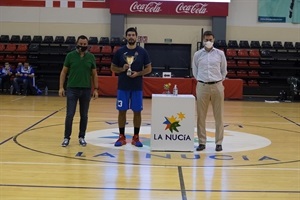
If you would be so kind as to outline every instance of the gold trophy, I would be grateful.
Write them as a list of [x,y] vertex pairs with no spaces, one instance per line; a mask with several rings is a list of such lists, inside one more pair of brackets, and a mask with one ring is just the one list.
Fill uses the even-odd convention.
[[131,64],[134,62],[135,58],[134,56],[125,55],[125,60],[129,66],[128,70],[127,71],[127,75],[130,76],[132,75]]

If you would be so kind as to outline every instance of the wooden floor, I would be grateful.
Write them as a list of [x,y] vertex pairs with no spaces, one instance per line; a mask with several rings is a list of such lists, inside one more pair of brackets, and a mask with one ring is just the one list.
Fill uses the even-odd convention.
[[[112,146],[118,136],[117,119],[117,112],[115,108],[115,98],[100,98],[91,102],[88,128],[86,138],[88,145],[84,147],[79,146],[77,139],[78,122],[79,118],[77,112],[74,122],[73,132],[70,146],[64,148],[60,146],[63,138],[65,111],[65,98],[53,96],[22,96],[0,95],[0,200],[36,199],[41,200],[50,199],[145,200],[262,200],[300,200],[300,103],[273,103],[246,101],[225,101],[225,137],[223,145],[224,152],[215,153],[214,148],[214,119],[210,108],[207,119],[208,138],[207,149],[202,152],[151,152],[149,146],[151,120],[151,99],[144,99],[143,123],[141,130],[141,138],[144,144],[142,148],[133,147],[130,143],[120,148]],[[128,112],[128,127],[132,127],[132,113]],[[128,143],[132,134],[132,128],[127,128]]]

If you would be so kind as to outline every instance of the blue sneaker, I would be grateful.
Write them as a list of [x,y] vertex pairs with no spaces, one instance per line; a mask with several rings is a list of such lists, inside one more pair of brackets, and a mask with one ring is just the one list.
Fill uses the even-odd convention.
[[125,136],[120,134],[118,139],[115,143],[114,146],[118,147],[121,146],[126,145],[126,137]]
[[143,145],[139,140],[139,136],[138,135],[134,135],[132,138],[132,140],[131,144],[137,147],[143,147]]

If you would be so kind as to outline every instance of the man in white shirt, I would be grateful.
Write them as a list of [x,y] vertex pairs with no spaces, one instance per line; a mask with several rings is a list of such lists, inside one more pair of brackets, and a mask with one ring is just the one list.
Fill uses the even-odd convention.
[[224,87],[222,82],[225,78],[227,74],[227,63],[226,58],[224,52],[220,50],[213,47],[214,40],[214,36],[211,31],[207,31],[203,33],[204,42],[203,40],[204,47],[196,52],[195,52],[192,63],[192,69],[194,78],[197,79],[196,93],[197,101],[197,132],[199,143],[199,145],[196,150],[201,151],[205,149],[207,140],[206,135],[206,118],[209,105],[210,101],[212,104],[213,112],[215,120],[215,137],[216,151],[222,151],[222,145],[224,134],[223,116],[224,98]]

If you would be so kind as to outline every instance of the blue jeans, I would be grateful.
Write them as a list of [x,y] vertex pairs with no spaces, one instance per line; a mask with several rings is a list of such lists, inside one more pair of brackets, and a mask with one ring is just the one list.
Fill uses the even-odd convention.
[[70,137],[72,132],[72,128],[73,120],[76,110],[77,103],[79,100],[80,121],[79,130],[79,134],[78,138],[84,138],[86,132],[88,120],[88,113],[91,96],[91,88],[67,88],[66,94],[67,98],[67,106],[65,123],[65,127],[64,138],[66,138],[70,139]]

